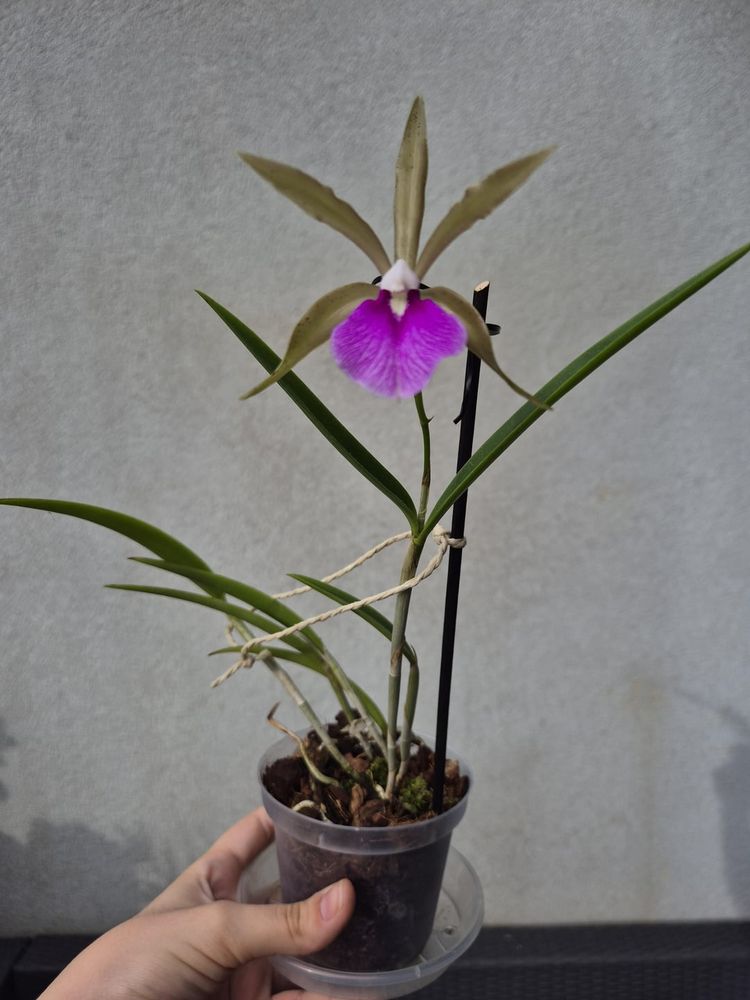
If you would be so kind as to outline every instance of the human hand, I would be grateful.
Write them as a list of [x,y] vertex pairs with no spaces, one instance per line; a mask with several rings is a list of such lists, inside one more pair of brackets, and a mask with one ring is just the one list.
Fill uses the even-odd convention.
[[255,810],[224,833],[213,846],[138,915],[110,930],[81,953],[44,992],[39,1000],[226,1000],[308,1000],[324,999],[297,989],[274,994],[273,970],[266,957],[275,954],[307,955],[328,945],[345,926],[354,909],[354,889],[348,880],[339,881],[302,902],[289,904],[248,905],[235,902],[238,881],[244,869],[273,839],[273,826],[264,809]]

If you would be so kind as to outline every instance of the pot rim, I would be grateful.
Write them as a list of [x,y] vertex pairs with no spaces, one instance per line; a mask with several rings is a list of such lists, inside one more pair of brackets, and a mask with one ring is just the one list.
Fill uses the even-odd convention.
[[[321,848],[355,854],[384,854],[416,849],[448,836],[461,820],[466,810],[473,781],[472,771],[460,756],[449,748],[448,757],[459,761],[462,773],[468,777],[469,785],[466,793],[458,803],[439,815],[399,826],[383,827],[352,827],[321,821],[294,811],[271,795],[262,780],[267,765],[288,754],[293,743],[290,737],[284,736],[269,747],[258,763],[257,774],[264,806],[276,828],[297,839]],[[304,738],[309,731],[309,727],[296,733]]]

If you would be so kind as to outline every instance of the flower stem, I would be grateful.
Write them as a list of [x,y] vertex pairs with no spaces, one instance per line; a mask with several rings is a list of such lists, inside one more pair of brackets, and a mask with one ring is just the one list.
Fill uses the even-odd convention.
[[420,532],[425,522],[431,479],[431,446],[429,424],[431,419],[426,414],[421,391],[414,398],[422,433],[423,447],[423,468],[418,515],[419,530]]
[[[411,746],[413,721],[419,682],[417,662],[411,663],[400,743],[400,763],[396,745],[396,741],[403,649],[410,602],[411,590],[407,590],[398,595],[394,615],[391,650],[388,692],[387,748],[388,780],[385,798],[392,798],[398,778],[403,777]],[[430,418],[426,415],[422,394],[418,393],[414,398],[421,429],[423,446],[423,467],[418,514],[418,535],[424,525],[431,481],[431,445],[429,427]],[[402,567],[400,583],[410,579],[416,572],[425,541],[417,542],[413,535]]]

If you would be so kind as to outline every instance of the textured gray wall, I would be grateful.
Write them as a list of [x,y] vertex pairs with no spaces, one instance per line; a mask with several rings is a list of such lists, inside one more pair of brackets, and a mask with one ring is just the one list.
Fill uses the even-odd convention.
[[[82,499],[134,513],[175,533],[221,570],[278,590],[288,569],[323,574],[402,526],[398,514],[313,432],[279,390],[242,404],[237,397],[258,378],[258,367],[191,291],[198,286],[224,302],[279,349],[300,312],[332,284],[372,277],[359,252],[285,203],[240,163],[233,151],[243,147],[305,166],[353,202],[381,233],[389,233],[392,166],[403,121],[415,92],[426,97],[432,153],[427,228],[469,183],[504,161],[554,141],[560,149],[522,192],[443,257],[430,278],[468,292],[476,280],[491,279],[491,319],[502,323],[501,357],[512,374],[531,389],[643,305],[747,239],[747,65],[750,13],[744,0],[425,2],[154,2],[6,0],[0,9],[1,176],[4,249],[0,435],[0,493]],[[543,419],[471,492],[451,739],[476,768],[475,798],[456,842],[482,873],[489,921],[533,922],[750,916],[750,643],[748,634],[747,265],[743,262],[626,350]],[[261,719],[277,692],[261,670],[209,691],[216,664],[204,655],[222,640],[220,619],[202,610],[99,589],[103,582],[149,578],[123,559],[138,548],[91,525],[5,508],[0,515],[0,932],[93,930],[126,916],[256,800],[255,761],[271,736]],[[420,442],[412,407],[372,398],[338,374],[323,350],[303,363],[301,375],[416,490]],[[435,577],[416,596],[411,633],[425,666],[420,729],[432,729],[443,581]],[[446,362],[426,394],[436,441],[435,482],[451,476],[462,362]],[[387,650],[359,621],[339,621],[325,630],[330,643],[359,678],[384,691]],[[516,408],[516,398],[486,375],[479,414],[480,441]],[[387,586],[397,569],[396,554],[364,568],[354,590]]]

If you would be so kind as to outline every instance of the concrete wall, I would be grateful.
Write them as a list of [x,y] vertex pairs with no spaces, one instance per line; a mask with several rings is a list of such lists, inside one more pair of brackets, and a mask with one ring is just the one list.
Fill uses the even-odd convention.
[[[501,358],[514,377],[533,389],[599,337],[664,292],[747,239],[747,63],[750,11],[742,0],[427,2],[154,2],[7,0],[0,10],[1,171],[3,236],[0,494],[74,498],[124,510],[170,530],[225,573],[281,590],[288,569],[323,575],[403,525],[398,513],[319,437],[279,390],[240,404],[260,369],[195,295],[198,286],[226,304],[279,350],[304,307],[335,284],[372,278],[372,268],[355,249],[287,204],[244,167],[233,151],[244,148],[301,165],[334,186],[390,241],[392,165],[404,119],[416,92],[426,97],[431,145],[428,230],[466,186],[499,164],[552,142],[560,149],[521,193],[444,255],[429,277],[466,292],[481,278],[492,281],[490,319],[502,323]],[[450,742],[471,758],[477,778],[474,800],[457,840],[485,881],[489,922],[593,921],[750,916],[750,678],[748,667],[747,265],[744,261],[627,349],[545,416],[471,491]],[[0,515],[0,933],[98,929],[129,914],[258,799],[254,764],[271,735],[261,719],[278,694],[260,668],[211,692],[222,621],[205,610],[101,590],[102,582],[156,580],[124,559],[139,548],[98,528],[34,512],[4,509]],[[299,374],[416,491],[421,440],[412,407],[370,397],[338,373],[324,350],[304,362]],[[416,594],[410,636],[420,651],[424,676],[419,728],[431,732],[444,579],[435,577]],[[433,420],[437,487],[451,476],[463,362],[444,363],[425,396]],[[339,621],[325,628],[331,646],[362,682],[384,693],[387,649],[360,621]],[[517,407],[516,398],[486,372],[476,433],[481,441]],[[396,554],[365,566],[351,588],[363,593],[389,585],[398,569]]]

